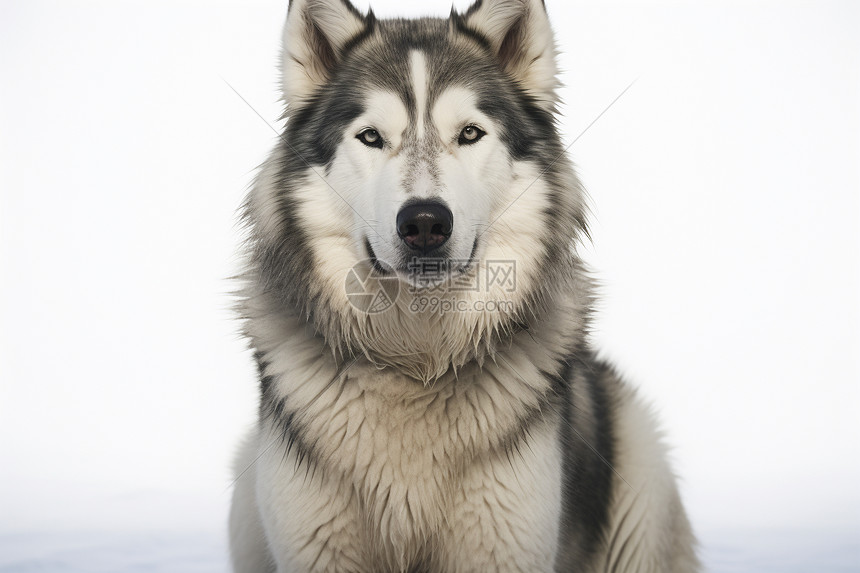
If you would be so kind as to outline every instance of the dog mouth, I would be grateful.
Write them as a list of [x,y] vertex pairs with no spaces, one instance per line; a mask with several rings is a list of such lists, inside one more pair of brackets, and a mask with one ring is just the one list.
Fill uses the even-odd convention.
[[373,249],[369,238],[365,235],[365,248],[372,266],[375,270],[383,275],[388,275],[393,274],[393,268],[386,264],[381,263],[377,257]]
[[411,257],[404,256],[398,264],[392,265],[379,259],[368,237],[365,236],[364,245],[367,256],[374,270],[383,275],[403,275],[406,279],[418,277],[426,278],[438,277],[440,282],[445,279],[457,276],[469,272],[477,261],[476,256],[479,245],[478,236],[474,240],[468,259],[451,258],[440,253],[435,256],[429,255],[420,256],[413,253]]

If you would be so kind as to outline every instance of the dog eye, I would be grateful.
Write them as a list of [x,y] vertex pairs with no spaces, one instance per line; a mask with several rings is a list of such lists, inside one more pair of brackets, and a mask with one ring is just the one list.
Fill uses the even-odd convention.
[[362,143],[369,147],[382,148],[384,143],[382,138],[378,131],[374,129],[365,129],[358,134],[357,137]]
[[461,132],[458,139],[458,144],[463,145],[467,145],[475,143],[485,135],[485,132],[479,128],[473,125],[467,125]]

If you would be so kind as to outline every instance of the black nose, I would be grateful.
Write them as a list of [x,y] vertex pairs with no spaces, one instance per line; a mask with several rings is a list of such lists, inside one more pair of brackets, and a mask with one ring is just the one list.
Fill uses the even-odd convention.
[[399,237],[412,249],[418,250],[426,254],[436,249],[444,244],[450,236],[453,228],[453,214],[445,205],[439,202],[422,202],[408,204],[399,211],[396,222]]

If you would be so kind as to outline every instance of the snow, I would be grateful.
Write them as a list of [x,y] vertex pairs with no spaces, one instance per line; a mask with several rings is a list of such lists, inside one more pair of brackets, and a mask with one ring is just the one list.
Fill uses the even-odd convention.
[[[199,573],[226,573],[230,571],[224,534],[216,531],[171,532],[115,530],[61,532],[51,531],[0,533],[0,573]],[[719,537],[705,537],[702,541],[702,556],[707,573],[855,573],[860,571],[860,537],[850,532],[782,531],[755,531],[744,535],[724,532]]]

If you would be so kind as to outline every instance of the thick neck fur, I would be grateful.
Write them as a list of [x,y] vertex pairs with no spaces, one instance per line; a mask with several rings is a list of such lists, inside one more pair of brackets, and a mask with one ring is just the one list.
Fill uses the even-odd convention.
[[[428,386],[449,374],[456,378],[459,371],[473,363],[479,368],[488,360],[492,361],[515,341],[519,333],[534,339],[530,331],[537,325],[550,339],[559,339],[568,352],[584,338],[591,301],[591,286],[578,259],[571,255],[567,260],[557,261],[541,277],[542,284],[512,292],[496,289],[485,292],[448,292],[438,293],[410,290],[405,286],[390,308],[378,313],[367,313],[352,306],[338,288],[312,294],[319,308],[312,314],[307,314],[300,302],[292,303],[276,293],[255,285],[246,289],[241,311],[247,319],[247,332],[255,349],[260,350],[277,342],[279,335],[266,331],[262,338],[254,332],[259,322],[268,323],[276,320],[304,322],[303,330],[313,330],[313,338],[323,347],[328,347],[335,361],[348,362],[359,354],[380,369],[389,368],[401,375]],[[426,299],[434,296],[460,308],[442,309],[427,307]],[[483,263],[477,263],[473,272],[484,272]],[[493,305],[494,311],[478,311],[488,305]],[[545,372],[554,373],[557,368],[547,368]]]

